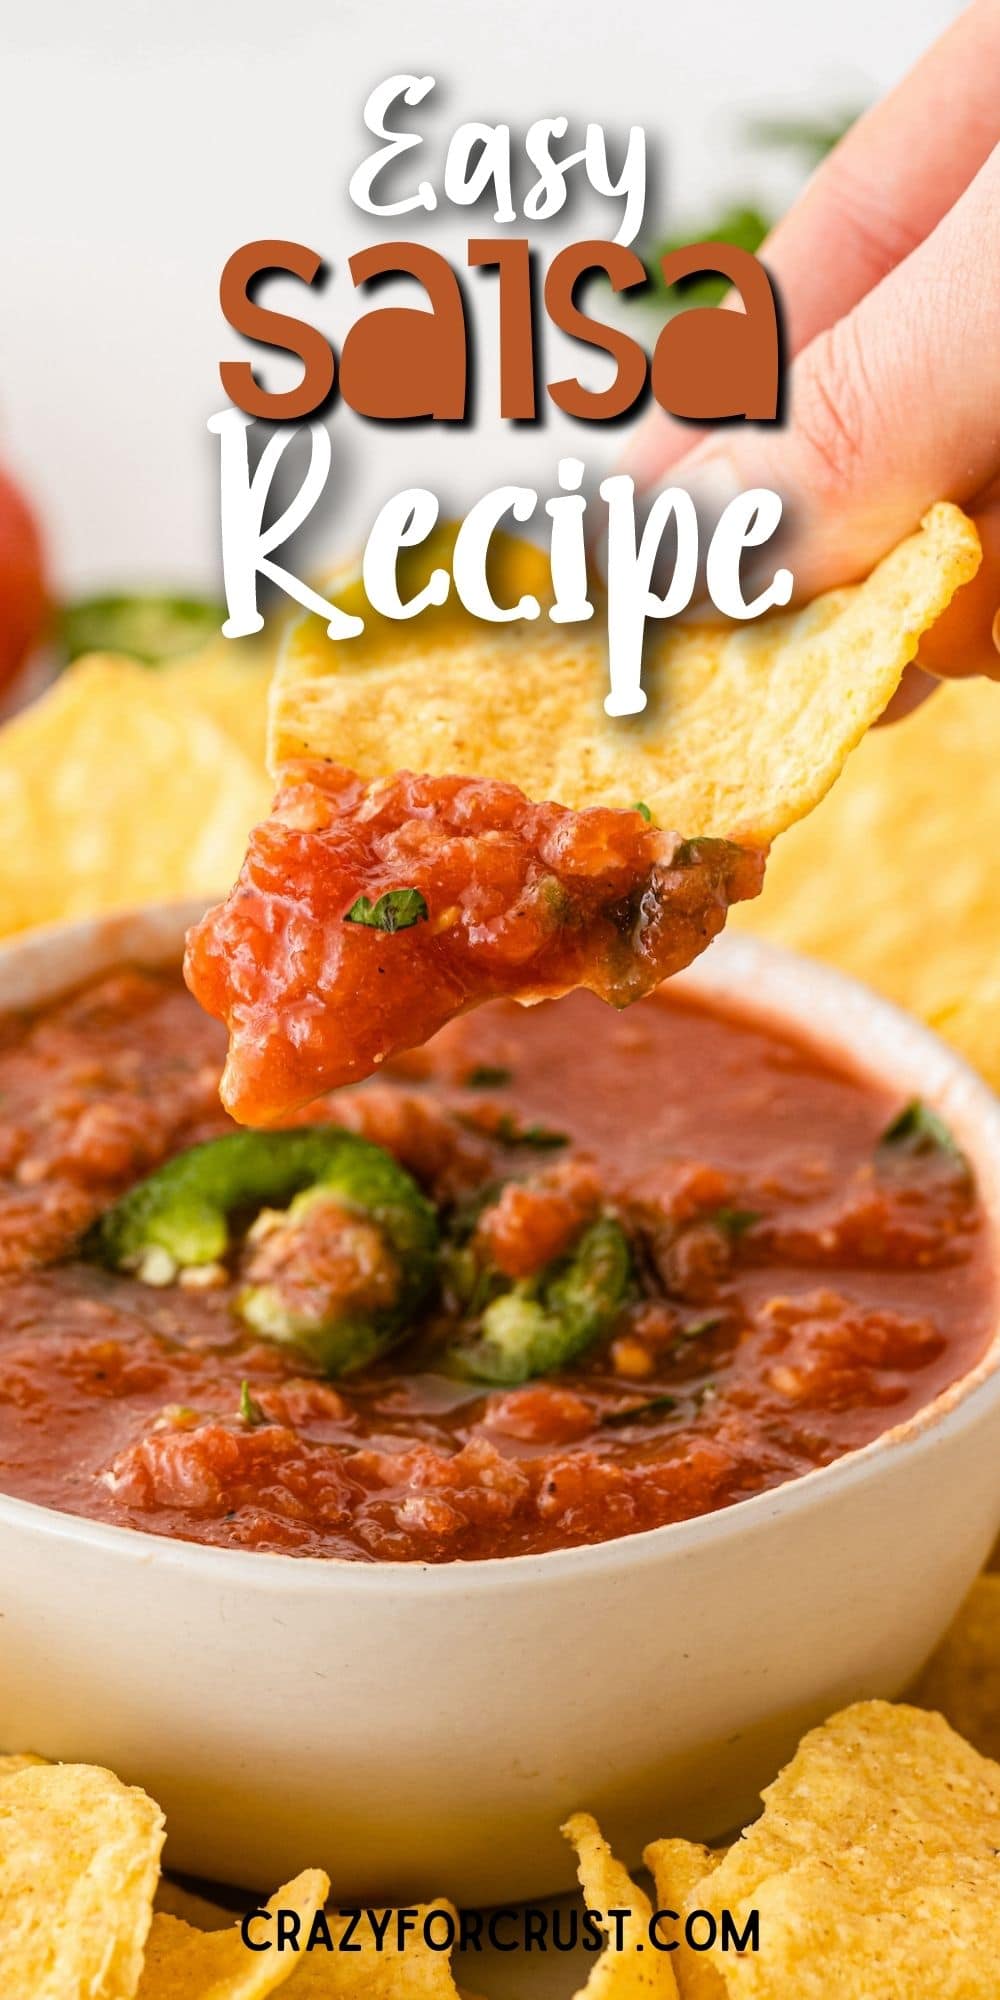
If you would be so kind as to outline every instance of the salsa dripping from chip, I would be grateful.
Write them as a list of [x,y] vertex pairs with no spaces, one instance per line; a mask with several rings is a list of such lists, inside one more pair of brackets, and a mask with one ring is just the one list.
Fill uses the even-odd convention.
[[367,1075],[395,1052],[422,1045],[451,1017],[492,998],[542,999],[582,986],[621,1007],[691,961],[722,927],[730,903],[760,890],[763,857],[722,840],[686,840],[653,828],[639,812],[591,808],[578,813],[553,805],[532,805],[515,786],[479,779],[401,775],[366,786],[349,771],[314,763],[289,773],[268,820],[253,831],[238,887],[188,938],[187,977],[203,1007],[230,1023],[231,1045],[221,1091],[229,1112],[246,1123],[269,1124],[326,1090]]

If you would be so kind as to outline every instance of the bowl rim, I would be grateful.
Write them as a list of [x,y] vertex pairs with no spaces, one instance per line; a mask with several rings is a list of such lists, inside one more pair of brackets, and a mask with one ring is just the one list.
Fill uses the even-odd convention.
[[[336,1584],[367,1592],[389,1579],[394,1590],[438,1593],[520,1588],[532,1581],[600,1576],[625,1562],[639,1569],[672,1555],[685,1556],[788,1511],[810,1512],[906,1455],[936,1445],[980,1421],[989,1405],[1000,1405],[1000,1100],[970,1065],[928,1026],[861,982],[813,958],[753,935],[726,931],[700,958],[670,981],[671,988],[698,998],[715,998],[746,1017],[776,1022],[840,1058],[884,1084],[887,1071],[859,1050],[857,1029],[843,1030],[853,1016],[867,1016],[884,1044],[900,1040],[912,1063],[922,1055],[961,1099],[963,1128],[974,1128],[973,1164],[992,1164],[992,1199],[983,1198],[998,1264],[994,1331],[977,1363],[911,1416],[828,1463],[710,1512],[604,1541],[539,1552],[429,1563],[296,1554],[220,1546],[96,1520],[0,1492],[0,1530],[5,1526],[131,1558],[142,1567],[191,1569],[209,1584],[244,1588],[251,1581],[269,1594],[295,1581],[308,1593]],[[204,910],[206,902],[186,899],[39,927],[0,942],[0,983],[12,959],[43,963],[50,948],[91,942],[107,966],[129,957],[128,936],[145,925],[150,943],[131,948],[137,962],[168,964],[175,956],[178,937]],[[762,979],[797,989],[802,1013],[769,994],[759,1000],[754,986]],[[837,1022],[831,1038],[829,1019],[815,1033],[803,1001],[818,987],[823,1001],[819,1011]],[[70,989],[76,980],[60,980],[36,1004]],[[100,976],[84,967],[80,977]],[[927,1093],[932,1104],[942,1087]]]

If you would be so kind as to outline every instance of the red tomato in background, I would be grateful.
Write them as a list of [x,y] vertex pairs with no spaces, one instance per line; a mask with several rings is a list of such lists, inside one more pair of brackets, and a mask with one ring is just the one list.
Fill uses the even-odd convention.
[[0,468],[0,695],[6,689],[44,630],[48,608],[42,540],[33,513],[15,485]]

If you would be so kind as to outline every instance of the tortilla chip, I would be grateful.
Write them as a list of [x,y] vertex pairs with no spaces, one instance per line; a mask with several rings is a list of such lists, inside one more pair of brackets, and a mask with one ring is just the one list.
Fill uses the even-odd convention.
[[231,641],[220,638],[198,652],[170,662],[158,669],[158,679],[181,701],[208,716],[263,777],[265,769],[268,694],[277,651],[275,635],[262,635],[257,639]]
[[787,834],[771,855],[762,896],[730,918],[732,924],[824,959],[864,980],[925,1019],[1000,1086],[1000,896],[996,885],[1000,844],[1000,687],[973,680],[943,686],[908,718],[870,735],[860,746],[839,783],[813,816]]
[[609,1911],[628,1911],[621,1925],[621,1949],[615,1948],[615,1934],[602,1922],[609,1941],[574,2000],[632,2000],[679,2000],[677,1983],[671,1965],[671,1955],[657,1952],[650,1942],[651,1903],[613,1855],[592,1816],[578,1812],[567,1821],[561,1830],[578,1852],[578,1875],[587,1906],[600,1918]]
[[108,1771],[85,1765],[42,1765],[10,1774],[0,1785],[0,1991],[11,2000],[131,2000],[138,1986],[165,1830],[161,1811],[141,1790],[125,1786]]
[[299,757],[328,756],[369,780],[399,770],[505,778],[533,798],[579,808],[644,800],[658,824],[689,836],[718,835],[753,844],[765,843],[817,804],[868,727],[885,706],[924,633],[979,564],[976,530],[955,507],[943,504],[859,586],[831,593],[807,607],[740,627],[692,625],[649,637],[644,677],[649,703],[644,716],[611,722],[602,709],[608,682],[603,619],[589,626],[489,625],[464,617],[431,614],[348,642],[330,642],[323,621],[312,614],[294,626],[285,644],[272,690],[268,760],[275,775]]
[[[238,1924],[221,1931],[203,1931],[169,1915],[156,1915],[153,1920],[136,2000],[261,2000],[290,1981],[304,1960],[291,1949],[255,1952],[244,1944]],[[317,1870],[306,1870],[275,1893],[266,1906],[269,1911],[295,1910],[306,1935],[317,1910],[322,1907],[330,1886],[326,1875]]]
[[190,1926],[203,1931],[213,1931],[230,1927],[234,1920],[234,1911],[190,1891],[169,1878],[161,1878],[154,1902],[154,1912],[158,1915],[165,1915],[180,1919]]
[[19,1770],[46,1765],[49,1761],[32,1753],[6,1753],[0,1755],[0,1779],[14,1774]]
[[[457,1915],[449,1903],[441,1901],[416,1908],[415,1928],[406,1935],[403,1949],[398,1951],[396,1929],[391,1919],[381,1951],[376,1950],[374,1934],[365,1920],[355,1931],[351,1942],[361,1947],[347,1952],[316,1950],[300,1962],[300,1967],[289,1984],[287,2000],[459,2000],[448,1951],[430,1949],[423,1939],[423,1923],[438,1909],[457,1923]],[[330,1915],[330,1932],[335,1942],[348,1920]]]
[[1000,977],[994,980],[984,979],[980,991],[966,996],[935,1011],[931,1019],[936,1031],[982,1074],[995,1090],[1000,1091]]
[[719,1919],[729,1909],[740,1928],[752,1910],[758,1911],[760,1950],[738,1954],[713,1947],[709,1961],[722,1972],[730,2000],[851,2000],[924,2000],[935,1994],[970,2000],[996,2000],[1000,1945],[1000,1770],[957,1736],[941,1717],[907,1706],[868,1701],[846,1709],[806,1736],[793,1759],[764,1794],[765,1810],[699,1889],[699,1901]]
[[4,857],[0,910],[0,933],[159,900],[213,895],[226,888],[239,868],[249,829],[267,810],[270,786],[241,750],[162,675],[118,657],[94,656],[71,667],[47,694],[0,730],[0,844]]
[[[654,1841],[644,1852],[644,1864],[654,1877],[657,1910],[674,1910],[682,1920],[693,1910],[702,1909],[701,1890],[706,1879],[720,1864],[724,1854],[681,1839]],[[677,1946],[672,1962],[681,2000],[728,2000],[724,1976],[703,1952],[693,1949],[684,1936],[680,1923],[674,1930]]]
[[1000,1761],[1000,1575],[982,1576],[974,1585],[952,1625],[909,1692],[908,1699],[921,1708],[940,1711],[950,1724],[984,1755]]

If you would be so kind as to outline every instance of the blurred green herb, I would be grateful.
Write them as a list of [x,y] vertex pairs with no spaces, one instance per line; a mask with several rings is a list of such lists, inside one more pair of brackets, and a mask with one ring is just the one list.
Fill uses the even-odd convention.
[[510,1113],[503,1113],[496,1122],[485,1125],[473,1120],[475,1129],[507,1146],[522,1146],[542,1150],[561,1148],[569,1143],[567,1134],[539,1123],[521,1124]]
[[810,168],[817,166],[841,140],[861,114],[857,107],[848,110],[842,110],[817,119],[763,115],[746,120],[743,130],[748,143],[759,150],[781,150],[798,154]]
[[268,1420],[262,1407],[252,1395],[248,1378],[243,1378],[240,1391],[239,1416],[244,1423],[251,1427],[256,1427],[265,1424]]
[[165,593],[147,592],[96,595],[72,601],[63,607],[59,619],[59,634],[68,662],[90,652],[111,652],[124,654],[151,666],[196,650],[218,635],[226,616],[225,607],[205,598]]
[[730,281],[719,274],[710,272],[694,273],[671,286],[665,285],[660,268],[662,258],[695,242],[727,243],[753,253],[757,251],[772,225],[770,218],[757,208],[735,205],[725,209],[709,226],[692,225],[681,232],[658,243],[643,257],[652,278],[648,298],[671,301],[677,309],[717,305],[730,287]]
[[463,1078],[464,1087],[476,1089],[502,1088],[510,1085],[513,1080],[513,1073],[509,1068],[487,1064],[478,1064],[470,1068]]
[[[675,310],[717,305],[730,287],[728,279],[710,271],[694,273],[670,287],[664,284],[660,268],[661,258],[697,242],[727,243],[755,254],[779,218],[775,212],[748,196],[723,201],[713,213],[682,228],[659,242],[639,248],[652,280],[641,296],[644,302],[661,308],[666,299]],[[784,152],[798,155],[810,172],[841,140],[860,113],[842,110],[817,119],[766,115],[747,120],[742,129],[748,145],[756,152]]]
[[675,1337],[679,1342],[685,1342],[693,1340],[714,1331],[722,1324],[724,1315],[720,1313],[706,1315],[687,1324],[679,1329]]
[[937,1112],[918,1098],[913,1098],[899,1113],[880,1136],[879,1145],[918,1155],[941,1153],[964,1165],[966,1158],[947,1125]]
[[719,1229],[732,1241],[737,1241],[761,1219],[760,1211],[730,1207],[720,1207],[708,1216],[707,1220]]

